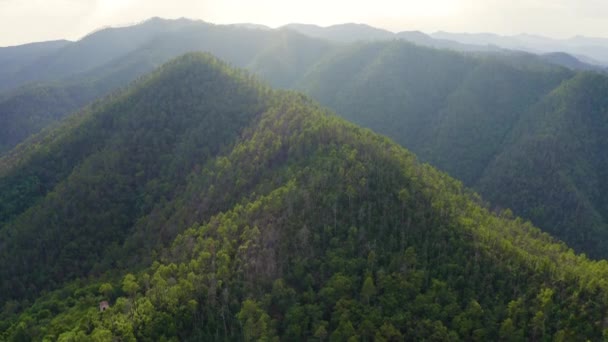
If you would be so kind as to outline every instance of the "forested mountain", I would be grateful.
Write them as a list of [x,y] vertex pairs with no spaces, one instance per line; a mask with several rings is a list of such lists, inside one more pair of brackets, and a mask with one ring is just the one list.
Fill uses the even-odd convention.
[[307,74],[301,85],[311,96],[349,120],[387,135],[413,151],[422,159],[442,169],[477,190],[495,207],[512,209],[581,252],[597,257],[607,257],[608,225],[603,184],[608,180],[604,171],[604,138],[608,133],[603,122],[608,115],[606,75],[579,73],[545,64],[537,56],[512,54],[471,57],[393,42],[354,45],[326,58]]
[[126,58],[96,69],[87,73],[79,74],[63,81],[43,84],[33,84],[21,87],[6,94],[5,98],[0,98],[0,155],[4,154],[17,145],[32,135],[47,127],[81,107],[96,99],[112,92],[128,83],[159,65],[158,61],[146,55],[135,58]]
[[[209,51],[234,65],[247,68],[277,87],[302,90],[347,119],[386,135],[416,153],[422,160],[438,167],[477,190],[497,208],[514,208],[516,214],[532,220],[536,225],[565,241],[577,251],[597,257],[607,257],[608,226],[603,195],[574,184],[590,179],[599,184],[603,182],[601,145],[598,139],[589,139],[586,123],[575,119],[577,111],[588,110],[603,113],[603,104],[590,96],[602,96],[601,92],[590,92],[580,87],[566,87],[578,73],[553,65],[569,63],[571,68],[583,68],[566,55],[537,56],[525,53],[507,51],[462,53],[424,48],[396,40],[370,43],[338,44],[298,34],[291,29],[277,30],[239,25],[218,25],[184,20],[166,21],[156,19],[141,24],[172,28],[157,34],[139,35],[154,38],[105,64],[51,83],[32,85],[0,95],[0,154],[6,152],[31,135],[93,100],[129,82],[175,56],[192,50]],[[554,120],[571,124],[570,140],[579,141],[585,153],[572,158],[583,164],[544,162],[533,154],[553,154],[562,149],[560,139],[547,140],[543,125],[553,128]],[[554,91],[562,98],[571,118],[563,115],[557,105],[547,109],[543,102],[555,102]],[[534,148],[529,142],[543,140],[546,148]],[[423,34],[409,32],[410,39],[426,39]],[[568,180],[550,181],[556,177],[536,177],[548,173]],[[602,76],[589,81],[601,89]],[[536,122],[534,130],[526,128],[526,122]],[[512,194],[511,189],[521,189],[521,196]],[[353,27],[344,25],[339,28],[344,32]],[[135,32],[148,32],[143,29],[126,28]],[[357,29],[368,30],[366,26],[353,26]],[[512,170],[516,162],[520,169]],[[519,161],[511,160],[516,154]]]
[[[163,68],[137,83],[125,92],[88,108],[70,119],[57,130],[49,130],[0,162],[1,181],[0,220],[2,224],[0,258],[2,284],[0,301],[35,295],[66,280],[111,269],[114,263],[126,262],[122,244],[139,218],[151,212],[153,208],[183,191],[188,175],[196,165],[202,165],[235,137],[261,109],[266,89],[250,85],[239,74],[232,77],[213,60],[203,63],[193,55]],[[147,238],[161,238],[163,231],[156,231]],[[171,231],[164,231],[171,238]]]
[[[3,199],[0,258],[3,309],[0,314],[2,340],[121,341],[202,340],[220,339],[241,340],[456,340],[600,340],[606,333],[608,263],[589,261],[506,211],[497,216],[481,206],[477,197],[447,175],[416,161],[415,156],[384,137],[343,121],[300,94],[271,90],[251,77],[207,55],[190,54],[169,63],[114,96],[97,103],[30,140],[0,162],[1,194],[24,194]],[[107,301],[109,306],[100,313],[99,301]]]
[[606,257],[606,242],[608,238],[608,210],[606,193],[608,185],[607,161],[605,155],[608,144],[608,78],[592,73],[581,73],[563,83],[532,107],[531,114],[516,124],[508,139],[510,143],[489,165],[477,184],[477,188],[489,202],[508,206],[526,217],[547,227],[574,246],[595,256]]
[[299,86],[321,103],[329,106],[349,120],[387,135],[411,149],[424,159],[430,161],[457,178],[469,184],[478,178],[478,174],[500,149],[504,138],[526,111],[542,97],[575,74],[565,69],[551,66],[525,55],[485,56],[473,58],[457,53],[418,47],[399,42],[354,45],[342,50],[315,66]]

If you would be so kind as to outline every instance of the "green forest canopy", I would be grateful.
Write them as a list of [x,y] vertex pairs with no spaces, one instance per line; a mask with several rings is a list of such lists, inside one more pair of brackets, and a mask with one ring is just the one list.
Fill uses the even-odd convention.
[[[476,190],[497,209],[507,208],[569,244],[578,252],[584,252],[594,258],[605,258],[608,238],[607,208],[602,195],[605,181],[603,156],[605,131],[603,121],[606,111],[604,91],[606,76],[590,73],[580,73],[548,64],[540,57],[504,51],[489,53],[461,53],[426,48],[399,41],[390,41],[342,45],[308,37],[289,30],[252,29],[236,25],[216,25],[185,20],[167,21],[155,19],[132,28],[103,30],[62,47],[36,63],[24,65],[21,75],[40,76],[41,80],[55,78],[57,83],[28,86],[0,96],[0,153],[4,153],[40,130],[50,126],[87,103],[124,85],[175,56],[191,50],[209,51],[234,65],[247,68],[267,80],[275,87],[300,89],[348,120],[388,136],[415,153],[422,160],[442,169]],[[91,60],[85,58],[92,45],[111,52]],[[351,28],[347,26],[338,28],[345,34],[356,35],[357,27]],[[58,63],[51,74],[44,68]],[[73,61],[64,66],[63,60]]]
[[[245,339],[394,340],[598,340],[604,336],[607,304],[607,261],[592,262],[507,211],[492,213],[482,205],[478,197],[449,176],[417,161],[414,155],[382,136],[344,121],[298,93],[271,90],[250,76],[206,55],[190,54],[169,63],[117,95],[100,102],[21,147],[19,157],[2,159],[2,192],[27,189],[14,207],[3,204],[2,250],[11,252],[0,254],[3,309],[0,320],[3,339],[19,341],[48,339],[64,341]],[[98,304],[108,300],[111,308],[100,313]]]

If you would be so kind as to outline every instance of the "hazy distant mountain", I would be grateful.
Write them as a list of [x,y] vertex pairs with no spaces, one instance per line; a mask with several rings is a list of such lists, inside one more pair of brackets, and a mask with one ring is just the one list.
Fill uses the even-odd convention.
[[573,70],[589,71],[608,72],[608,67],[598,66],[600,65],[594,64],[586,63],[573,56],[566,53],[560,52],[553,52],[539,55],[542,59],[550,63],[566,67]]
[[395,37],[401,39],[420,45],[444,49],[449,49],[459,51],[478,51],[495,52],[503,50],[496,46],[490,45],[484,46],[464,44],[454,41],[443,39],[434,38],[426,34],[419,31],[404,31],[395,34]]
[[[334,41],[345,42],[402,39],[420,45],[438,48],[472,52],[506,52],[506,50],[523,51],[542,55],[544,59],[551,63],[576,70],[582,70],[605,71],[605,66],[597,66],[602,63],[590,57],[584,55],[583,49],[594,50],[605,49],[608,54],[608,40],[591,38],[577,37],[568,40],[560,41],[532,35],[522,35],[507,37],[489,33],[475,34],[458,34],[443,32],[439,32],[429,35],[419,31],[406,31],[395,33],[361,24],[346,24],[322,27],[316,25],[298,24],[288,24],[283,27],[311,36]],[[588,44],[592,43],[598,45],[594,47]],[[571,46],[577,46],[576,50]]]
[[508,37],[490,33],[480,33],[476,34],[464,33],[455,33],[441,31],[430,34],[430,36],[434,38],[443,39],[460,42],[465,44],[480,45],[492,45],[501,46],[508,49],[522,50],[524,46],[513,37]]
[[51,54],[72,42],[65,40],[58,40],[56,41],[52,41],[36,43],[32,43],[23,45],[7,47],[0,47],[0,91],[3,84],[7,83],[10,84],[15,74],[28,65],[45,57]]
[[52,41],[33,43],[8,47],[0,47],[0,71],[4,73],[13,72],[17,71],[24,66],[46,56],[71,43],[70,41],[64,40],[55,40],[57,41]]
[[511,36],[505,36],[489,33],[459,33],[437,32],[430,35],[434,38],[444,39],[461,42],[461,43],[479,45],[495,45],[503,48],[519,50],[537,53],[564,52],[573,55],[587,63],[591,63],[594,60],[596,64],[608,65],[608,39],[600,38],[591,38],[578,36],[567,39],[554,39],[535,35],[523,34]]
[[329,27],[323,27],[315,25],[294,23],[283,26],[282,28],[290,29],[310,36],[334,41],[345,42],[352,42],[366,40],[385,40],[394,38],[394,33],[389,31],[377,28],[364,24],[357,24],[351,23],[328,26]]
[[153,18],[140,24],[126,27],[101,29],[88,35],[77,42],[60,42],[60,48],[56,49],[42,58],[36,59],[9,73],[4,72],[4,66],[0,65],[0,71],[7,76],[0,78],[0,91],[12,88],[33,81],[47,81],[59,79],[100,66],[114,59],[137,49],[158,35],[177,30],[190,25],[201,25],[202,22],[184,19],[176,20],[165,20],[158,18]]
[[269,27],[264,25],[259,24],[247,23],[237,23],[235,24],[230,24],[231,26],[235,26],[243,28],[251,29],[266,30],[271,30],[273,29]]
[[[472,34],[462,33],[437,32],[430,35],[417,31],[405,31],[396,33],[362,24],[346,24],[324,27],[306,24],[289,24],[284,27],[307,35],[333,41],[344,42],[367,41],[401,39],[420,45],[460,51],[479,52],[500,52],[506,50],[522,51],[544,55],[548,62],[577,70],[604,70],[603,64],[608,64],[608,39],[588,38],[579,36],[566,40],[558,40],[532,35],[505,36],[489,33]],[[565,53],[572,55],[567,57]]]

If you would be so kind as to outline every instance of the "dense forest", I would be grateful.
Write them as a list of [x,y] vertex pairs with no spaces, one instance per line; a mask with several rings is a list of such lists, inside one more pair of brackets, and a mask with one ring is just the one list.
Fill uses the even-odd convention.
[[118,93],[92,105],[24,143],[0,161],[1,194],[20,194],[2,199],[0,277],[1,286],[0,339],[11,341],[50,340],[66,341],[311,340],[426,340],[569,341],[600,340],[608,334],[606,323],[608,304],[608,263],[588,260],[508,211],[491,212],[480,198],[448,175],[418,161],[414,155],[387,138],[344,121],[302,94],[270,89],[245,72],[239,71],[206,54],[189,54],[172,61]]
[[496,208],[509,208],[575,248],[596,258],[605,258],[608,254],[608,213],[603,194],[606,178],[604,162],[605,138],[608,134],[605,122],[608,112],[606,97],[608,78],[604,75],[588,72],[577,72],[546,64],[536,58],[505,56],[483,56],[476,58],[394,42],[358,44],[341,50],[317,65],[302,81],[300,87],[316,99],[349,120],[388,136],[414,152],[422,159],[443,170],[476,190]]
[[[536,56],[504,50],[472,51],[470,47],[453,45],[412,32],[393,35],[362,25],[343,25],[325,28],[291,25],[278,30],[244,25],[215,25],[201,21],[152,19],[134,27],[101,30],[73,43],[59,42],[0,50],[0,60],[15,61],[15,56],[25,56],[22,63],[7,63],[5,80],[43,82],[27,85],[0,93],[0,155],[6,154],[18,144],[105,94],[110,94],[174,57],[192,50],[208,51],[235,66],[246,68],[276,87],[301,90],[348,120],[388,136],[415,153],[423,162],[429,162],[477,191],[497,209],[508,208],[593,258],[608,256],[608,209],[602,196],[605,181],[603,157],[603,117],[606,113],[603,91],[607,77],[589,72],[582,73],[546,62],[547,56]],[[585,69],[570,56],[561,54],[549,57],[575,69]],[[89,60],[87,53],[93,46],[108,52]],[[446,47],[460,52],[426,48],[402,41],[409,40],[419,44]],[[344,43],[364,39],[382,40],[374,42]],[[302,33],[333,40],[324,40],[307,36]]]

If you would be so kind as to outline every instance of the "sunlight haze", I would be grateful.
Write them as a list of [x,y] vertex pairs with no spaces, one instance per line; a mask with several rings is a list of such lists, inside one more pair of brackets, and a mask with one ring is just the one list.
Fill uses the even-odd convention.
[[244,22],[262,24],[275,27],[294,22],[320,25],[324,26],[349,22],[364,23],[393,31],[418,30],[429,33],[439,31],[462,32],[490,32],[508,35],[523,33],[535,34],[558,38],[565,38],[577,35],[594,36],[605,36],[605,19],[608,15],[608,4],[598,0],[577,1],[517,0],[513,1],[497,0],[434,0],[420,1],[406,0],[348,1],[344,0],[330,1],[311,0],[307,1],[264,0],[258,1],[226,0],[177,0],[173,1],[145,0],[0,0],[0,46],[14,45],[30,42],[57,39],[75,40],[98,28],[133,24],[154,16],[169,18],[186,17],[221,24]]

